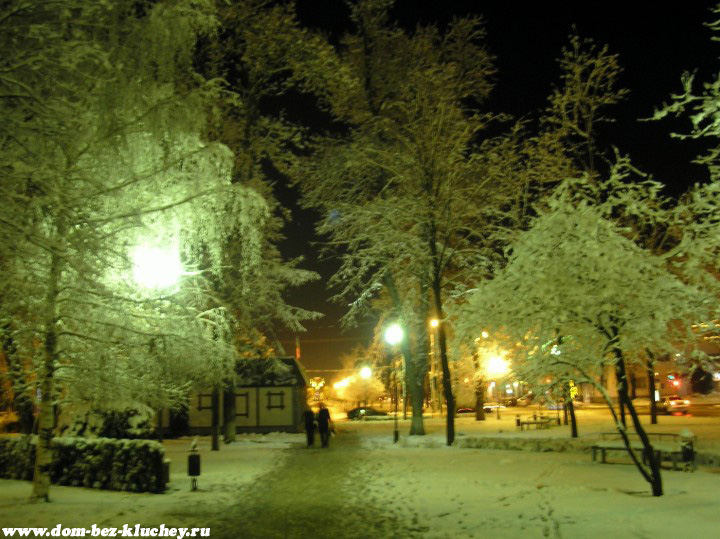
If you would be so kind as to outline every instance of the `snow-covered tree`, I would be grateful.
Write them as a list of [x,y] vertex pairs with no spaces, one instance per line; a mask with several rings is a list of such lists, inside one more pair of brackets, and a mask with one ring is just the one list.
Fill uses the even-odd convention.
[[[571,380],[593,384],[604,396],[631,455],[641,473],[651,483],[654,496],[663,494],[660,470],[651,450],[649,441],[628,395],[626,376],[627,364],[636,360],[629,352],[649,348],[675,352],[679,344],[693,342],[692,323],[712,320],[718,313],[718,295],[710,296],[697,283],[708,279],[710,268],[697,265],[696,255],[708,249],[692,225],[681,228],[687,207],[662,198],[660,184],[650,181],[630,181],[628,163],[622,159],[614,168],[611,178],[599,187],[592,179],[568,180],[557,189],[528,231],[522,233],[508,251],[508,265],[490,281],[481,284],[471,295],[464,318],[466,335],[476,319],[508,336],[511,343],[523,343],[515,349],[514,371],[525,380],[548,378],[557,383]],[[649,469],[644,467],[630,446],[624,424],[618,419],[612,398],[598,381],[598,373],[607,366],[615,370],[618,382],[618,402],[628,409],[635,430],[649,455]],[[650,227],[673,227],[676,240],[675,249],[661,254],[648,250],[630,222]],[[696,279],[685,279],[682,274],[689,271],[696,275]],[[572,337],[553,348],[559,337]]]
[[262,224],[259,249],[263,260],[255,272],[239,273],[233,262],[238,256],[242,258],[247,238],[234,237],[227,247],[227,262],[223,287],[219,287],[219,293],[231,307],[245,332],[262,331],[275,348],[280,347],[275,335],[276,324],[280,324],[295,331],[304,331],[301,322],[320,315],[287,304],[283,298],[285,290],[317,278],[317,274],[297,268],[301,260],[283,261],[275,244],[282,238],[282,229],[292,217],[274,198],[271,170],[292,174],[306,145],[303,128],[288,119],[283,106],[278,105],[292,92],[319,93],[317,79],[322,79],[329,68],[322,68],[323,57],[332,58],[330,47],[323,38],[301,28],[295,18],[292,5],[259,0],[232,3],[218,2],[219,30],[212,38],[204,41],[196,56],[205,76],[224,80],[222,98],[218,103],[223,119],[213,134],[234,152],[233,182],[253,189],[262,194],[268,206],[268,213]]
[[[0,107],[7,120],[0,129],[0,197],[6,210],[0,220],[4,271],[1,277],[3,330],[10,333],[19,357],[30,358],[39,394],[39,439],[32,497],[48,500],[53,403],[60,401],[142,401],[155,406],[173,404],[189,380],[207,383],[225,374],[235,357],[231,316],[223,304],[213,301],[211,279],[221,273],[226,239],[236,234],[244,238],[242,256],[234,261],[242,274],[252,274],[261,262],[261,227],[269,208],[258,192],[232,182],[233,157],[228,148],[204,137],[212,124],[217,85],[196,75],[191,67],[196,39],[216,31],[213,2],[194,1],[160,2],[140,7],[135,2],[91,3],[68,0],[41,2],[12,0],[0,19],[2,57]],[[160,266],[152,257],[162,251],[164,262],[186,270],[179,285],[173,285],[160,273],[150,290],[141,285],[137,264]]]
[[[418,27],[411,34],[391,25],[388,14],[392,1],[368,0],[353,5],[353,19],[357,32],[344,38],[340,54],[344,68],[338,71],[337,84],[330,85],[325,99],[334,118],[350,127],[348,137],[326,143],[301,185],[308,205],[322,209],[325,217],[318,230],[330,237],[329,246],[343,248],[342,266],[331,282],[340,287],[339,297],[350,303],[349,322],[369,309],[383,288],[390,298],[395,318],[401,319],[411,339],[405,342],[404,352],[413,406],[412,434],[422,434],[423,381],[427,371],[428,338],[427,327],[431,317],[440,320],[437,336],[448,413],[447,443],[454,440],[453,403],[444,310],[448,292],[484,269],[482,248],[492,248],[482,227],[523,196],[522,182],[507,159],[518,139],[489,140],[478,149],[478,134],[496,118],[480,109],[491,89],[492,59],[482,44],[484,32],[478,19],[457,19],[443,31],[433,27]],[[416,351],[410,350],[410,342],[417,343]],[[522,160],[513,153],[518,168]]]
[[345,379],[346,384],[335,390],[339,399],[366,404],[375,400],[383,394],[385,389],[381,381],[377,378],[373,376],[366,378],[361,375],[356,373]]

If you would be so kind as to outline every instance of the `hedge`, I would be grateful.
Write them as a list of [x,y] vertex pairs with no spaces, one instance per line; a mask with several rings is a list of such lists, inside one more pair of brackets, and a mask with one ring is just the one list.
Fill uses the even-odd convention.
[[[79,486],[102,489],[141,492],[161,492],[165,490],[164,449],[157,441],[98,438],[87,439],[83,438],[58,437],[52,439],[51,446],[53,453],[51,472],[51,482],[58,485]],[[37,436],[21,436],[19,437],[0,437],[0,477],[10,479],[32,480]]]

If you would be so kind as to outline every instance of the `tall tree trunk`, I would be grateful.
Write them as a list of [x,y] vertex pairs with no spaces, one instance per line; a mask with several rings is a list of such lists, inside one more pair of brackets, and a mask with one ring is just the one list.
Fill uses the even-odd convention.
[[219,451],[220,410],[220,394],[218,386],[216,384],[213,388],[211,395],[211,451]]
[[435,316],[438,321],[438,340],[443,376],[443,388],[447,407],[446,442],[448,446],[453,444],[455,436],[454,420],[455,412],[455,402],[452,390],[451,378],[447,350],[447,343],[444,318],[444,314],[442,306],[442,295],[439,275],[433,282],[432,289],[434,298]]
[[157,409],[156,432],[158,437],[158,441],[161,442],[163,441],[164,432],[163,427],[163,408],[161,407]]
[[569,414],[570,423],[571,427],[571,438],[578,438],[578,432],[575,412],[574,405],[574,397],[571,383],[570,381],[566,383],[566,405],[565,409],[567,414]]
[[650,350],[646,350],[648,357],[646,364],[648,380],[649,401],[649,405],[651,420],[651,424],[657,424],[657,404],[655,398],[656,387],[655,386],[654,363],[654,355]]
[[577,422],[574,408],[574,404],[571,399],[568,403],[568,409],[570,417],[571,433],[571,438],[578,438],[578,433]]
[[[650,470],[649,474],[635,456],[628,439],[623,428],[621,431],[628,451],[644,477],[650,482],[653,496],[661,496],[663,493],[662,480],[660,472],[660,463],[657,461],[655,453],[647,435],[640,422],[636,411],[629,397],[626,385],[621,385],[618,392],[619,398],[627,407],[630,416],[636,433],[641,441],[643,447],[643,451],[648,461]],[[615,348],[614,351],[616,362],[615,364],[616,374],[619,380],[624,380],[626,376],[626,371],[624,359],[621,349]]]
[[[408,338],[405,336],[401,343],[401,350],[404,360],[406,386],[410,393],[412,408],[412,414],[410,435],[424,435],[425,433],[422,413],[423,397],[423,383],[424,377],[427,371],[427,350],[424,359],[413,355]],[[385,284],[393,302],[396,313],[400,314],[403,312],[401,298],[393,279],[390,274],[386,274],[384,278]],[[427,339],[427,335],[421,331],[420,339]]]
[[623,368],[622,373],[622,379],[620,373],[616,368],[616,378],[618,401],[621,422],[624,427],[626,427],[625,408],[625,399],[621,398],[621,396],[623,393],[627,394],[627,385],[626,374]]
[[483,421],[486,419],[484,409],[484,398],[486,387],[484,381],[478,381],[475,386],[475,417],[476,421]]
[[[425,390],[424,383],[429,370],[430,338],[428,328],[430,307],[427,281],[422,279],[420,285],[419,326],[417,332],[417,343],[415,348],[412,378],[409,379],[410,385],[410,394],[412,401],[412,418],[410,435],[425,435],[423,416],[423,403]],[[409,347],[409,343],[406,338],[403,345]]]
[[[412,403],[412,417],[410,431],[410,435],[424,435],[423,407],[425,392],[425,380],[428,370],[428,359],[429,347],[428,334],[426,324],[422,324],[420,328],[415,353],[413,356],[414,362],[412,375],[408,374],[408,387],[410,396]],[[421,320],[425,320],[424,316]]]
[[223,402],[223,430],[224,442],[227,444],[236,441],[236,423],[235,390],[233,381],[228,381],[224,387]]
[[[51,257],[47,296],[46,300],[47,316],[45,321],[44,354],[41,376],[38,428],[38,438],[36,450],[31,501],[49,501],[50,473],[52,462],[52,455],[51,446],[54,422],[53,404],[54,394],[54,379],[55,367],[58,362],[57,327],[59,317],[58,304],[59,288],[62,271],[62,259],[58,253],[52,252]],[[59,237],[63,230],[58,230]]]

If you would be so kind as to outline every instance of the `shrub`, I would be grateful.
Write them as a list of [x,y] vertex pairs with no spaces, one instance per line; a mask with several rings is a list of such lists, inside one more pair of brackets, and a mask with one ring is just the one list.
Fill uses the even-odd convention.
[[154,411],[146,407],[128,407],[121,409],[109,409],[105,410],[95,409],[84,410],[71,408],[70,416],[65,418],[65,422],[57,431],[65,437],[80,437],[91,438],[95,437],[121,439],[152,439],[156,437],[153,425]]
[[[53,459],[50,476],[53,483],[63,485],[140,492],[160,492],[165,490],[165,480],[163,467],[164,449],[160,443],[148,440],[137,440],[98,438],[91,439],[79,438],[59,437],[52,440]],[[0,438],[0,477],[14,479],[32,479],[35,454],[36,436]]]

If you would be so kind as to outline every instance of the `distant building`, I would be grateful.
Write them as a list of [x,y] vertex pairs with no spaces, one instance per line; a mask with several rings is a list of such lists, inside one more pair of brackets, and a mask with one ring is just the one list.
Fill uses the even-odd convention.
[[[242,359],[237,361],[235,381],[232,388],[224,388],[218,392],[218,422],[221,433],[227,433],[228,429],[238,433],[249,432],[296,432],[301,430],[302,414],[307,407],[308,390],[309,384],[304,368],[296,358],[292,357],[263,359]],[[188,412],[188,434],[207,435],[212,432],[212,389],[191,394]],[[169,429],[169,414],[164,411],[162,419],[163,430]]]

